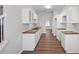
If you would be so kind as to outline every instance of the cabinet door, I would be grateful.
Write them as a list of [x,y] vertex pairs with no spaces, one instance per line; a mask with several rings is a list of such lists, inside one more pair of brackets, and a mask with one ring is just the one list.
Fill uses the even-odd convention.
[[34,18],[33,19],[36,24],[37,22],[37,18],[38,20],[37,16],[37,15],[38,14],[34,13]]
[[69,15],[68,16],[70,20],[69,22],[72,23],[79,23],[79,7],[77,6],[73,7],[75,6],[69,8]]
[[64,49],[65,46],[65,38],[63,33],[61,33],[61,44]]
[[36,45],[35,42],[35,34],[23,34],[23,50],[33,51]]
[[36,36],[35,43],[37,46],[38,38],[38,32],[36,32]]
[[72,11],[72,23],[73,23],[76,22],[74,23],[79,22],[79,7],[73,7],[71,13]]
[[29,23],[30,16],[29,12],[30,14],[29,9],[23,9],[22,12],[23,18],[22,16],[23,20],[23,23]]
[[57,38],[59,42],[60,40],[60,34],[58,29],[57,31]]
[[72,19],[71,14],[71,10],[69,8],[67,11],[67,23],[71,23]]

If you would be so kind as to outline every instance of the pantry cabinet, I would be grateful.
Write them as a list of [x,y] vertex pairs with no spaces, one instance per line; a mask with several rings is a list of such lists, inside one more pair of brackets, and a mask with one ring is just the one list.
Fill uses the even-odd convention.
[[79,23],[79,7],[77,6],[71,6],[73,7],[69,7],[67,14],[67,23]]

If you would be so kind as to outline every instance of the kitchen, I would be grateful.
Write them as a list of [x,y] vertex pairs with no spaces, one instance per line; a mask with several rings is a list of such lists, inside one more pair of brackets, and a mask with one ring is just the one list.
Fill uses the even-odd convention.
[[[28,53],[32,54],[34,53],[35,55],[35,49],[39,50],[46,49],[47,46],[47,50],[43,51],[42,52],[41,54],[49,53],[56,54],[60,53],[61,55],[61,50],[65,53],[62,54],[68,53],[66,54],[71,53],[79,53],[79,46],[78,48],[79,42],[79,27],[78,29],[79,25],[79,6],[72,6],[68,5],[70,6],[62,5],[24,5],[19,6],[15,5],[16,6],[11,5],[7,6],[8,5],[3,5],[3,15],[6,14],[4,21],[4,40],[8,41],[7,44],[6,43],[4,47],[1,51],[1,53],[23,53],[24,50],[24,53],[28,54]],[[44,46],[40,45],[44,48],[37,48],[39,45],[41,41],[44,42],[42,41],[46,42],[41,44],[48,44]],[[44,39],[48,39],[47,40],[41,40],[41,39],[43,35],[46,35],[42,38]],[[57,47],[58,49],[59,47],[60,51],[58,51]],[[55,44],[57,45],[54,45],[53,43],[56,42]],[[52,40],[53,38],[55,41]],[[51,40],[51,41],[50,43],[49,40]],[[56,50],[55,52],[53,51]],[[9,20],[6,20],[7,19]],[[51,52],[52,51],[54,52]]]
[[[75,25],[78,25],[78,22],[79,22],[78,18],[79,19],[78,15],[79,15],[78,13],[79,12],[78,10],[79,10],[79,7],[78,6],[66,6],[62,9],[62,11],[59,13],[55,15],[54,13],[52,18],[53,18],[53,20],[51,20],[51,23],[53,21],[53,26],[51,26],[49,29],[52,29],[52,32],[54,34],[54,36],[56,36],[59,42],[60,41],[61,45],[64,49],[66,53],[79,53],[78,42],[79,42],[79,39],[78,38],[79,38],[79,32],[78,31],[77,32],[75,28],[72,27],[75,27]],[[45,29],[47,28],[44,26],[44,29],[41,29],[44,30],[44,34],[46,32],[46,30],[44,30]],[[55,13],[56,11],[54,12]],[[54,29],[56,29],[54,30]],[[74,39],[76,39],[74,40]],[[52,7],[51,8],[52,8]],[[58,11],[58,10],[57,10]],[[48,11],[47,12],[48,12]],[[51,25],[52,25],[52,24]],[[40,36],[40,35],[39,35]],[[25,40],[25,39],[24,40]],[[24,44],[25,45],[25,44]]]

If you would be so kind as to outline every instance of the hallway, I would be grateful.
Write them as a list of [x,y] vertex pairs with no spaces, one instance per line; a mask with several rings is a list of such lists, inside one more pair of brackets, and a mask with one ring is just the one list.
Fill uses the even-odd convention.
[[47,30],[46,32],[47,33],[42,35],[38,44],[36,48],[35,47],[35,51],[32,52],[30,51],[31,52],[23,51],[22,54],[64,54],[65,52],[63,48],[61,47],[60,42],[56,39],[57,38],[53,36],[51,32],[51,30]]

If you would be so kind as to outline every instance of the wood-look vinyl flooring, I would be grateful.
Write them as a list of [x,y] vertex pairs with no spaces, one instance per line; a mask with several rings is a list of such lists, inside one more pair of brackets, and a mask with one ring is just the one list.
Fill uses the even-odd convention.
[[53,33],[52,35],[51,30],[47,30],[46,34],[43,34],[42,37],[41,37],[39,42],[36,48],[35,47],[35,52],[38,54],[46,54],[44,53],[49,54],[60,54],[65,53],[65,52],[60,43],[54,35],[53,37]]

